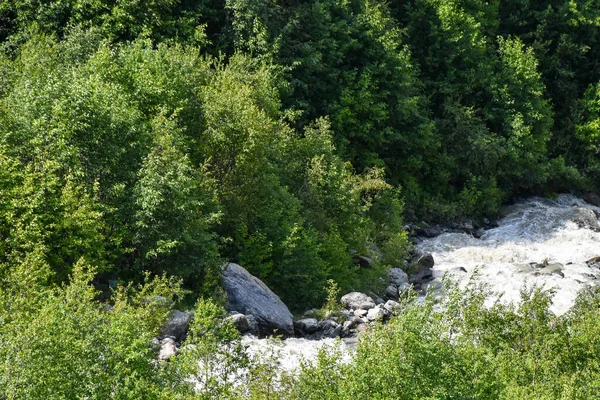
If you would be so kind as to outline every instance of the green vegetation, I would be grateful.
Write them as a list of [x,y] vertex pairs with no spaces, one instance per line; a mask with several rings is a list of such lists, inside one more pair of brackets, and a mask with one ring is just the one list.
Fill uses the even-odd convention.
[[[224,326],[210,337],[209,321],[218,314],[220,264],[237,261],[273,289],[295,311],[337,302],[336,293],[371,285],[387,266],[401,267],[409,245],[402,220],[433,221],[494,216],[503,202],[528,194],[549,194],[564,190],[597,191],[600,184],[600,7],[593,1],[369,0],[122,0],[9,0],[0,2],[0,384],[0,398],[184,398],[194,391],[179,382],[194,371],[194,363],[154,367],[148,343],[174,300],[187,305],[198,300],[198,314],[207,316],[191,337],[200,357],[219,340],[237,341]],[[574,398],[594,393],[593,309],[581,305],[568,319],[532,321],[541,336],[527,345],[514,341],[528,311],[496,308],[483,312],[490,321],[440,320],[418,307],[376,334],[377,341],[400,353],[403,335],[425,335],[435,342],[439,353],[406,354],[408,364],[398,364],[384,383],[380,372],[355,362],[348,369],[310,370],[293,387],[298,398],[310,398],[303,386],[323,372],[321,397],[354,392],[380,397],[423,398],[426,392],[403,392],[411,380],[422,381],[428,396],[439,398]],[[537,341],[567,340],[582,344],[572,352],[535,348]],[[112,295],[96,293],[88,283],[105,284],[109,280],[121,283]],[[544,374],[517,375],[538,363],[547,363]],[[452,323],[461,324],[462,333],[451,340],[443,335]],[[359,268],[357,254],[377,259],[373,268]],[[525,304],[547,312],[539,293]],[[261,383],[268,364],[247,371]],[[406,376],[410,363],[432,375]],[[225,396],[233,390],[214,382],[205,384]],[[470,329],[499,335],[488,339],[473,336]],[[103,311],[100,299],[120,313]],[[159,304],[146,299],[155,296],[168,300]],[[516,357],[512,373],[508,355]]]

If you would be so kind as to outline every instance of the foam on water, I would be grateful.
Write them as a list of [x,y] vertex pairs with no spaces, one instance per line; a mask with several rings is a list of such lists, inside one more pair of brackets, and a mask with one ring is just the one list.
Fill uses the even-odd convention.
[[[497,293],[503,293],[501,300],[507,302],[519,301],[523,285],[537,284],[547,289],[554,288],[556,293],[553,299],[552,311],[558,314],[564,313],[572,306],[578,291],[594,282],[594,275],[600,276],[600,271],[587,266],[585,261],[600,254],[600,233],[578,227],[571,219],[576,209],[582,207],[598,211],[600,210],[573,196],[561,195],[555,200],[533,198],[508,207],[503,212],[504,217],[498,221],[498,227],[486,231],[480,240],[463,233],[448,233],[423,241],[417,246],[420,251],[432,253],[435,260],[434,269],[440,273],[456,271],[460,267],[466,269],[467,273],[449,275],[464,285],[475,270],[479,271],[480,281],[487,283]],[[282,369],[291,373],[300,366],[301,360],[314,360],[319,350],[325,346],[340,346],[345,362],[351,360],[352,350],[341,342],[330,339],[315,341],[300,339],[288,339],[284,341],[273,341],[245,336],[244,342],[251,354],[260,356],[261,352],[277,352]],[[544,269],[531,268],[528,263],[542,263],[545,259],[550,264],[561,263],[564,276],[545,273]]]
[[[576,209],[582,207],[598,211],[598,209],[573,196],[561,195],[555,200],[534,198],[506,208],[497,228],[487,230],[480,240],[463,233],[447,233],[434,238],[425,240],[418,245],[419,251],[432,253],[435,260],[435,269],[441,272],[454,271],[460,267],[467,270],[465,278],[470,277],[477,268],[481,281],[489,284],[494,291],[502,294],[502,301],[517,301],[520,297],[520,290],[526,285],[536,284],[546,289],[554,288],[556,293],[553,299],[552,311],[558,314],[564,313],[572,306],[578,291],[593,282],[595,271],[586,265],[585,261],[600,254],[600,233],[578,227],[571,219]],[[542,263],[545,259],[549,264],[558,263],[562,264],[564,277],[538,269],[529,267],[529,263]],[[462,278],[463,285],[467,279]]]

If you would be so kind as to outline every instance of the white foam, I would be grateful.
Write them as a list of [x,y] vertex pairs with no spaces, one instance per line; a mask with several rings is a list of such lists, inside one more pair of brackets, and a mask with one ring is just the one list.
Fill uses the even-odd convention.
[[[525,201],[507,208],[505,217],[499,221],[499,227],[486,231],[481,240],[462,233],[447,233],[431,239],[426,239],[418,245],[420,251],[432,253],[435,260],[435,270],[443,272],[459,267],[466,268],[469,277],[477,268],[480,274],[480,280],[489,285],[495,292],[504,293],[502,301],[519,301],[520,291],[525,285],[538,285],[546,289],[554,288],[556,292],[551,310],[557,314],[562,314],[572,306],[578,291],[594,281],[588,274],[595,272],[584,263],[589,258],[600,255],[600,234],[587,229],[580,228],[570,220],[576,208],[583,207],[598,211],[598,209],[573,196],[561,195],[554,201],[536,198]],[[532,262],[541,263],[545,260],[551,263],[563,264],[564,278],[556,274],[545,274],[543,269],[528,271],[527,265]]]

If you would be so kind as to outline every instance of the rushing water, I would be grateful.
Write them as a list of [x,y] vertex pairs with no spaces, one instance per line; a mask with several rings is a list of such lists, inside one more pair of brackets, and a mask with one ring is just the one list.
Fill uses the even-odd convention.
[[[487,230],[480,240],[464,233],[445,233],[435,238],[423,240],[417,246],[420,251],[431,253],[435,260],[434,270],[439,277],[448,271],[451,278],[464,283],[478,270],[479,280],[490,285],[492,290],[504,301],[518,301],[521,289],[526,285],[538,285],[547,289],[554,288],[556,292],[551,310],[560,315],[572,306],[578,291],[594,282],[600,275],[600,271],[587,266],[585,261],[600,254],[600,233],[578,227],[571,219],[577,208],[583,207],[596,211],[600,210],[573,196],[561,195],[555,200],[533,198],[508,207],[503,212],[504,217],[498,221],[498,227]],[[301,359],[312,360],[322,346],[340,345],[348,358],[350,353],[344,344],[330,339],[323,341],[312,341],[301,339],[289,339],[275,344],[284,370],[291,371],[299,366]],[[263,351],[270,346],[269,342],[247,337],[244,341],[254,353]],[[532,268],[529,263],[543,263],[548,262],[548,268]],[[551,270],[561,269],[562,276]]]
[[[555,288],[556,292],[553,298],[552,311],[558,314],[564,313],[572,306],[578,291],[593,282],[598,276],[595,269],[588,267],[585,261],[600,254],[600,234],[589,229],[579,228],[571,219],[577,208],[583,207],[598,211],[598,209],[573,196],[561,195],[555,200],[533,198],[506,208],[497,228],[487,230],[480,240],[466,234],[448,233],[422,242],[417,246],[422,252],[431,252],[435,260],[434,269],[442,273],[448,271],[464,283],[478,269],[480,276],[480,280],[490,285],[493,291],[500,293],[502,301],[518,301],[521,289],[526,285],[530,286],[535,284],[547,289]],[[551,268],[532,268],[529,263],[543,263],[545,260]],[[562,274],[552,273],[553,267],[562,269]],[[462,267],[466,272],[458,272]]]

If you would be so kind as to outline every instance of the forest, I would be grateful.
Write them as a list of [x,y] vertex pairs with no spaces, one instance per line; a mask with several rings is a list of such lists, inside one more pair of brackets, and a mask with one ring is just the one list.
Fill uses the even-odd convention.
[[[243,394],[211,380],[213,391],[199,392],[182,382],[197,368],[196,361],[224,343],[240,346],[231,327],[214,322],[223,315],[220,273],[223,262],[236,262],[264,281],[295,313],[325,304],[329,280],[345,291],[363,289],[391,267],[402,267],[411,244],[404,224],[495,219],[502,205],[527,196],[600,191],[600,2],[593,0],[212,0],[5,0],[0,5],[0,399],[269,398],[351,398],[348,393],[364,393],[366,398],[438,398],[594,398],[600,379],[598,293],[586,293],[568,319],[558,321],[549,316],[547,295],[531,291],[521,309],[485,308],[477,295],[460,292],[444,315],[406,303],[407,313],[375,334],[393,350],[387,353],[372,343],[364,354],[385,358],[387,354],[405,354],[408,363],[390,369],[405,384],[387,387],[379,370],[360,358],[350,367],[329,368],[327,361],[282,384],[282,393],[263,392],[271,375],[268,362],[250,369],[257,385]],[[173,305],[196,308],[192,356],[156,368],[149,342]],[[416,341],[423,334],[442,344],[436,353],[405,353],[400,336]],[[371,255],[374,248],[381,253],[372,269],[357,266],[356,255]],[[224,351],[230,365],[248,368],[242,352]],[[100,298],[95,287],[117,281],[110,298]],[[567,340],[580,344],[571,352],[561,352]],[[532,340],[533,332],[547,339],[547,348]],[[536,374],[536,362],[547,363],[544,374]],[[512,372],[526,370],[534,383]],[[445,336],[455,328],[458,339]],[[420,393],[408,380],[422,384]]]

